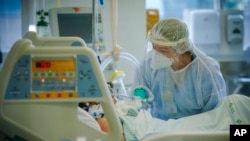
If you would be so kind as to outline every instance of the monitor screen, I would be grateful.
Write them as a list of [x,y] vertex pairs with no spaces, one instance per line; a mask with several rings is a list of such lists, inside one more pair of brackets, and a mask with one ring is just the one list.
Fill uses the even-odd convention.
[[[51,8],[49,11],[49,21],[51,36],[54,37],[79,37],[83,39],[87,45],[87,46],[91,47],[93,42],[93,34],[94,36],[96,41],[94,42],[98,43],[98,46],[104,50],[104,45],[105,47],[104,40],[105,40],[103,26],[102,13],[103,13],[101,9],[98,9],[98,10],[95,16],[99,15],[96,18],[95,24],[92,23],[93,17],[93,9],[90,7],[58,7],[56,8]],[[93,32],[94,25],[95,27],[94,31]]]
[[58,20],[58,24],[59,36],[76,36],[80,37],[85,40],[86,43],[92,43],[92,14],[90,13],[81,13],[77,14],[69,13],[58,13],[57,16]]

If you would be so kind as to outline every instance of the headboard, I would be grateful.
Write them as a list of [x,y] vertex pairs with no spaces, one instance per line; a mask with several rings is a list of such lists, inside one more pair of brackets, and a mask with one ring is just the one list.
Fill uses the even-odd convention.
[[[25,140],[36,141],[74,141],[79,138],[86,138],[88,141],[91,140],[117,141],[121,139],[122,129],[115,111],[113,103],[107,87],[105,79],[100,69],[98,61],[94,52],[90,48],[68,47],[42,47],[36,46],[28,39],[20,39],[12,47],[7,57],[0,75],[0,131],[11,137],[21,138]],[[77,110],[78,102],[100,101],[111,130],[107,134],[80,122],[77,118]]]
[[87,47],[86,43],[82,38],[74,36],[70,37],[38,37],[36,32],[30,31],[23,36],[24,39],[28,39],[31,40],[33,45],[38,46],[56,46],[60,47],[64,46],[73,47],[77,47],[81,46],[83,47]]

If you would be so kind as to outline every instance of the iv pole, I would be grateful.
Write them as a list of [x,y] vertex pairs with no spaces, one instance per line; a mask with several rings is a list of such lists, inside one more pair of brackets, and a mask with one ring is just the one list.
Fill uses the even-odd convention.
[[96,5],[96,0],[92,0],[92,14],[93,12],[92,17],[92,27],[93,25],[92,30],[92,34],[93,32],[92,37],[92,48],[95,52],[99,51],[97,50],[96,41],[96,23],[98,16],[98,10],[97,12],[98,9],[96,7],[97,3]]

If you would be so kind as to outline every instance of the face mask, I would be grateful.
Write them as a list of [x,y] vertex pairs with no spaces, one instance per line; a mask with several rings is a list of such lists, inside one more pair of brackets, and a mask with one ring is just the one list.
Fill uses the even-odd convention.
[[160,53],[156,51],[153,51],[152,62],[151,60],[151,65],[154,69],[158,69],[166,67],[171,66],[173,62],[173,59],[167,57]]

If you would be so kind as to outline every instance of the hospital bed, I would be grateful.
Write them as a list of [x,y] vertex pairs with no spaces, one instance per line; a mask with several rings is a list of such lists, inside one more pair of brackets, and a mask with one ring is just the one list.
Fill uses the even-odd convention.
[[[26,140],[47,141],[93,141],[99,140],[108,141],[120,141],[122,132],[121,124],[112,101],[108,90],[106,86],[106,82],[95,54],[91,49],[87,48],[69,47],[65,45],[59,49],[58,46],[48,45],[34,45],[30,39],[26,38],[17,41],[13,46],[7,58],[0,76],[0,131],[12,138],[16,138]],[[194,141],[198,140],[209,141],[229,141],[229,131],[226,132],[170,132],[155,134],[147,137],[142,141]],[[91,101],[100,101],[111,130],[107,133],[102,132],[89,124],[84,122],[84,120],[80,121],[77,117],[78,112],[77,110],[79,102],[88,102]],[[177,126],[183,129],[184,122]],[[178,125],[168,126],[171,130]],[[190,124],[188,121],[184,124]]]
[[[121,140],[122,130],[118,117],[115,112],[111,97],[97,59],[95,54],[90,48],[69,47],[65,46],[58,48],[58,46],[46,45],[48,47],[39,47],[39,44],[34,45],[30,39],[26,38],[17,41],[13,46],[7,57],[0,75],[0,131],[9,137],[15,139],[35,141],[94,141],[98,140],[109,141]],[[100,101],[111,130],[107,133],[102,132],[80,121],[77,117],[77,107],[79,102],[86,102],[89,101]]]

